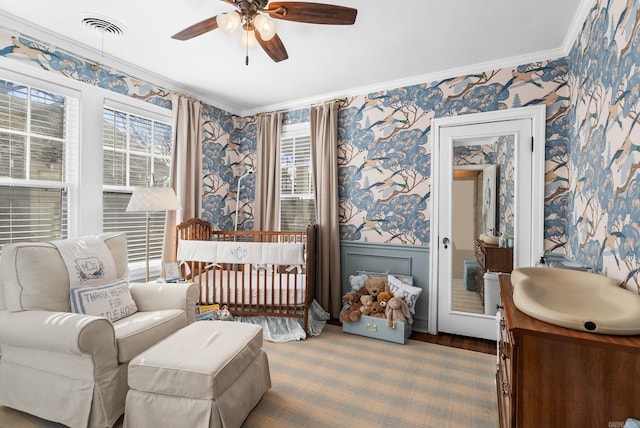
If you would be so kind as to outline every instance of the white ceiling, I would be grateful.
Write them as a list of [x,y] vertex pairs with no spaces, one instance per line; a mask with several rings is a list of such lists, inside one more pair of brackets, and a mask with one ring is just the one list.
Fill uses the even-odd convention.
[[[166,85],[233,113],[245,115],[329,99],[334,97],[359,94],[468,73],[566,55],[592,0],[312,0],[318,2],[342,5],[359,9],[354,26],[330,26],[278,21],[278,33],[288,51],[289,59],[276,64],[259,48],[250,52],[250,65],[244,66],[244,52],[239,46],[239,32],[229,39],[218,29],[187,41],[171,40],[171,35],[201,20],[232,10],[232,6],[217,0],[110,0],[0,0],[0,25],[43,40],[156,84]],[[124,26],[124,36],[105,36],[84,26],[80,21],[87,13],[109,18]]]

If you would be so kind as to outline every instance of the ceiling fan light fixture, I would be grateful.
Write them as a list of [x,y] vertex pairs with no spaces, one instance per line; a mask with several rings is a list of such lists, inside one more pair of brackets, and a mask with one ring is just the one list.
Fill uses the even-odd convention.
[[243,30],[241,35],[241,39],[240,46],[243,50],[252,49],[253,49],[257,46],[257,42],[254,31],[252,30]]
[[267,41],[271,39],[275,36],[276,32],[276,21],[272,20],[261,14],[257,14],[253,20],[254,26],[260,35],[263,41]]
[[219,14],[216,19],[218,27],[222,31],[227,35],[232,35],[240,24],[241,20],[240,15],[235,11]]

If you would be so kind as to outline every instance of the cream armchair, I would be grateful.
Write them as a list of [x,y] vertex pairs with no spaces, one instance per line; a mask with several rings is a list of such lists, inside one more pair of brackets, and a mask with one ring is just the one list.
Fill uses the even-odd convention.
[[[129,289],[138,311],[122,319],[112,322],[102,317],[72,313],[69,300],[69,274],[57,248],[49,243],[20,243],[5,246],[0,259],[0,404],[73,427],[111,427],[124,412],[127,384],[127,366],[132,358],[172,333],[194,321],[197,287],[192,284],[131,284]],[[122,234],[103,234],[102,238],[113,256],[118,279],[128,277],[126,236]]]

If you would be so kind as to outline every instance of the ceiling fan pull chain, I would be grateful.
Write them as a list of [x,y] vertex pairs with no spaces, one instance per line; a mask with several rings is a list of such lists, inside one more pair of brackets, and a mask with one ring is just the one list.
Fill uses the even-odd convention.
[[246,34],[246,38],[247,38],[245,46],[246,52],[245,61],[245,65],[248,66],[249,64],[249,57],[248,53],[249,47],[248,49],[249,41],[249,34],[247,30]]

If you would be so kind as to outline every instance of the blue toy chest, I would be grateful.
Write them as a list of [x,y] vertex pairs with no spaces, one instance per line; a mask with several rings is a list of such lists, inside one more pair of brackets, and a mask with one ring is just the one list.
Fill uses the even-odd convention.
[[406,322],[400,321],[395,321],[392,327],[387,326],[386,319],[362,315],[358,321],[345,323],[341,324],[344,332],[397,343],[404,344],[412,332],[412,326]]

